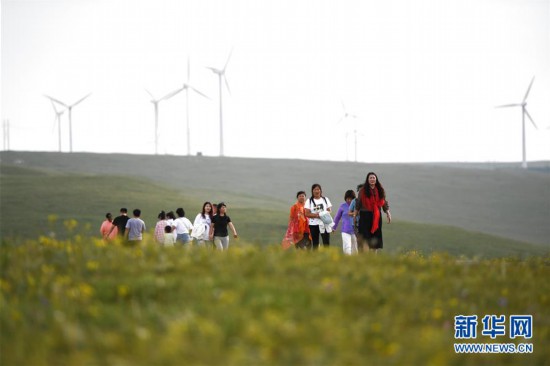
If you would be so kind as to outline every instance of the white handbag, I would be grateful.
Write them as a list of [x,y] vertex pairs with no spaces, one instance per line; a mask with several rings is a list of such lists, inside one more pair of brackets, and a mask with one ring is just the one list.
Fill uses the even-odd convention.
[[325,225],[329,225],[333,223],[333,220],[330,214],[331,213],[327,211],[323,211],[319,213],[319,218]]
[[191,233],[191,237],[198,239],[201,239],[205,232],[206,226],[204,223],[197,223],[193,228]]

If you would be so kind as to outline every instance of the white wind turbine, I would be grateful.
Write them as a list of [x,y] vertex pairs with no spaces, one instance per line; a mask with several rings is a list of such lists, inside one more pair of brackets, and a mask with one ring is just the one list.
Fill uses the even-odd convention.
[[145,90],[151,97],[152,98],[150,102],[154,105],[155,119],[155,155],[159,154],[158,153],[158,105],[161,101],[166,100],[171,98],[183,90],[183,88],[179,88],[179,89],[173,91],[167,94],[163,97],[159,99],[155,99],[151,92],[149,92],[146,88]]
[[62,150],[61,133],[61,117],[64,113],[66,111],[62,110],[64,109],[58,110],[54,102],[50,99],[53,108],[56,115],[55,117],[54,124],[57,123],[58,131],[58,142],[59,152],[63,151]]
[[69,127],[70,147],[70,152],[72,152],[73,151],[72,146],[72,108],[80,103],[91,95],[93,93],[90,93],[85,96],[76,102],[70,105],[68,105],[58,100],[47,95],[44,96],[50,99],[50,100],[63,106],[68,110]]
[[189,110],[189,89],[193,90],[193,91],[202,96],[210,100],[210,98],[195,88],[190,85],[190,61],[188,57],[187,70],[187,82],[183,83],[183,87],[182,90],[185,90],[186,96],[186,119],[187,141],[187,154],[189,157],[191,153],[190,144],[190,133]]
[[496,107],[496,108],[517,107],[522,107],[522,164],[522,168],[527,168],[526,153],[526,144],[525,123],[525,117],[526,115],[537,130],[538,128],[532,118],[529,114],[526,108],[527,103],[526,101],[534,81],[535,77],[533,76],[522,102],[521,103],[502,105]]
[[219,82],[219,108],[220,130],[220,156],[224,156],[223,141],[223,121],[222,98],[222,77],[224,80],[229,93],[231,93],[227,79],[225,75],[225,72],[231,56],[232,50],[229,55],[225,64],[224,68],[221,70],[211,67],[206,67],[218,76]]
[[[343,101],[341,101],[344,113],[342,117],[338,120],[337,124],[344,122],[349,119],[353,119],[356,120],[358,116],[351,114],[350,115],[347,111]],[[354,122],[354,128],[353,132],[354,136],[354,161],[357,162],[357,137],[358,133],[357,131],[356,122]],[[349,132],[346,132],[346,160],[348,160],[347,151],[347,140]]]

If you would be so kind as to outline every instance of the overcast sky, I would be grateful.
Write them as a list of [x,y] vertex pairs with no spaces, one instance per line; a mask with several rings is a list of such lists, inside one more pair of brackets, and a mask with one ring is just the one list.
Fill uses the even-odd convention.
[[[531,79],[536,76],[526,106],[540,129],[526,123],[528,160],[550,160],[550,0],[416,0],[363,1],[141,0],[2,0],[1,117],[10,121],[10,146],[11,150],[58,151],[58,134],[54,111],[45,93],[70,105],[91,92],[91,96],[73,109],[73,151],[100,152],[155,153],[154,109],[145,88],[158,98],[181,87],[187,76],[187,59],[191,62],[190,84],[212,99],[190,92],[191,154],[219,155],[219,110],[218,79],[207,66],[222,68],[233,49],[226,72],[231,93],[223,86],[225,156],[354,160],[354,138],[357,134],[357,160],[364,162],[486,161],[521,161],[521,108],[495,109],[498,104],[521,103]],[[159,104],[159,153],[181,155],[187,154],[185,93],[181,93]],[[70,149],[67,113],[61,117],[62,151]],[[358,116],[338,122],[345,113],[342,102],[349,114]]]

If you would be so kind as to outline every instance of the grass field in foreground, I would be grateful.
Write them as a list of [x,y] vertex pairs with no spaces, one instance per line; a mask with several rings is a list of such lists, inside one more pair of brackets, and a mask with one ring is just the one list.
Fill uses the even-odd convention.
[[[109,364],[132,365],[243,365],[488,364],[546,364],[550,358],[550,281],[550,258],[464,260],[445,255],[422,256],[415,252],[345,257],[336,248],[317,252],[284,252],[276,248],[262,249],[236,241],[226,253],[195,249],[160,248],[150,243],[130,248],[76,236],[68,241],[56,241],[45,237],[24,243],[3,243],[0,253],[1,276],[0,281],[0,363],[4,365],[80,365]],[[476,343],[533,343],[533,354],[507,354],[463,355],[454,353],[454,318],[458,315],[477,315],[480,322]],[[481,336],[481,318],[485,315],[533,315],[533,335],[531,339]]]

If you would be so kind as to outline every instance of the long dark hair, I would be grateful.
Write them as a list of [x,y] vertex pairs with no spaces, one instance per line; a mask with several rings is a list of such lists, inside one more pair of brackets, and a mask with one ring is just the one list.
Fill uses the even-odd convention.
[[212,218],[213,209],[213,205],[209,202],[208,201],[203,204],[203,205],[201,213],[202,218],[206,218],[205,214],[206,214],[205,208],[207,204],[211,206],[211,209],[208,215],[209,215],[210,218]]
[[370,198],[372,194],[371,191],[369,183],[369,177],[373,174],[376,178],[376,182],[375,187],[376,187],[378,191],[378,195],[380,199],[385,199],[385,191],[377,175],[373,172],[369,172],[366,177],[365,182],[363,186],[360,191],[360,195],[366,195],[366,197]]

